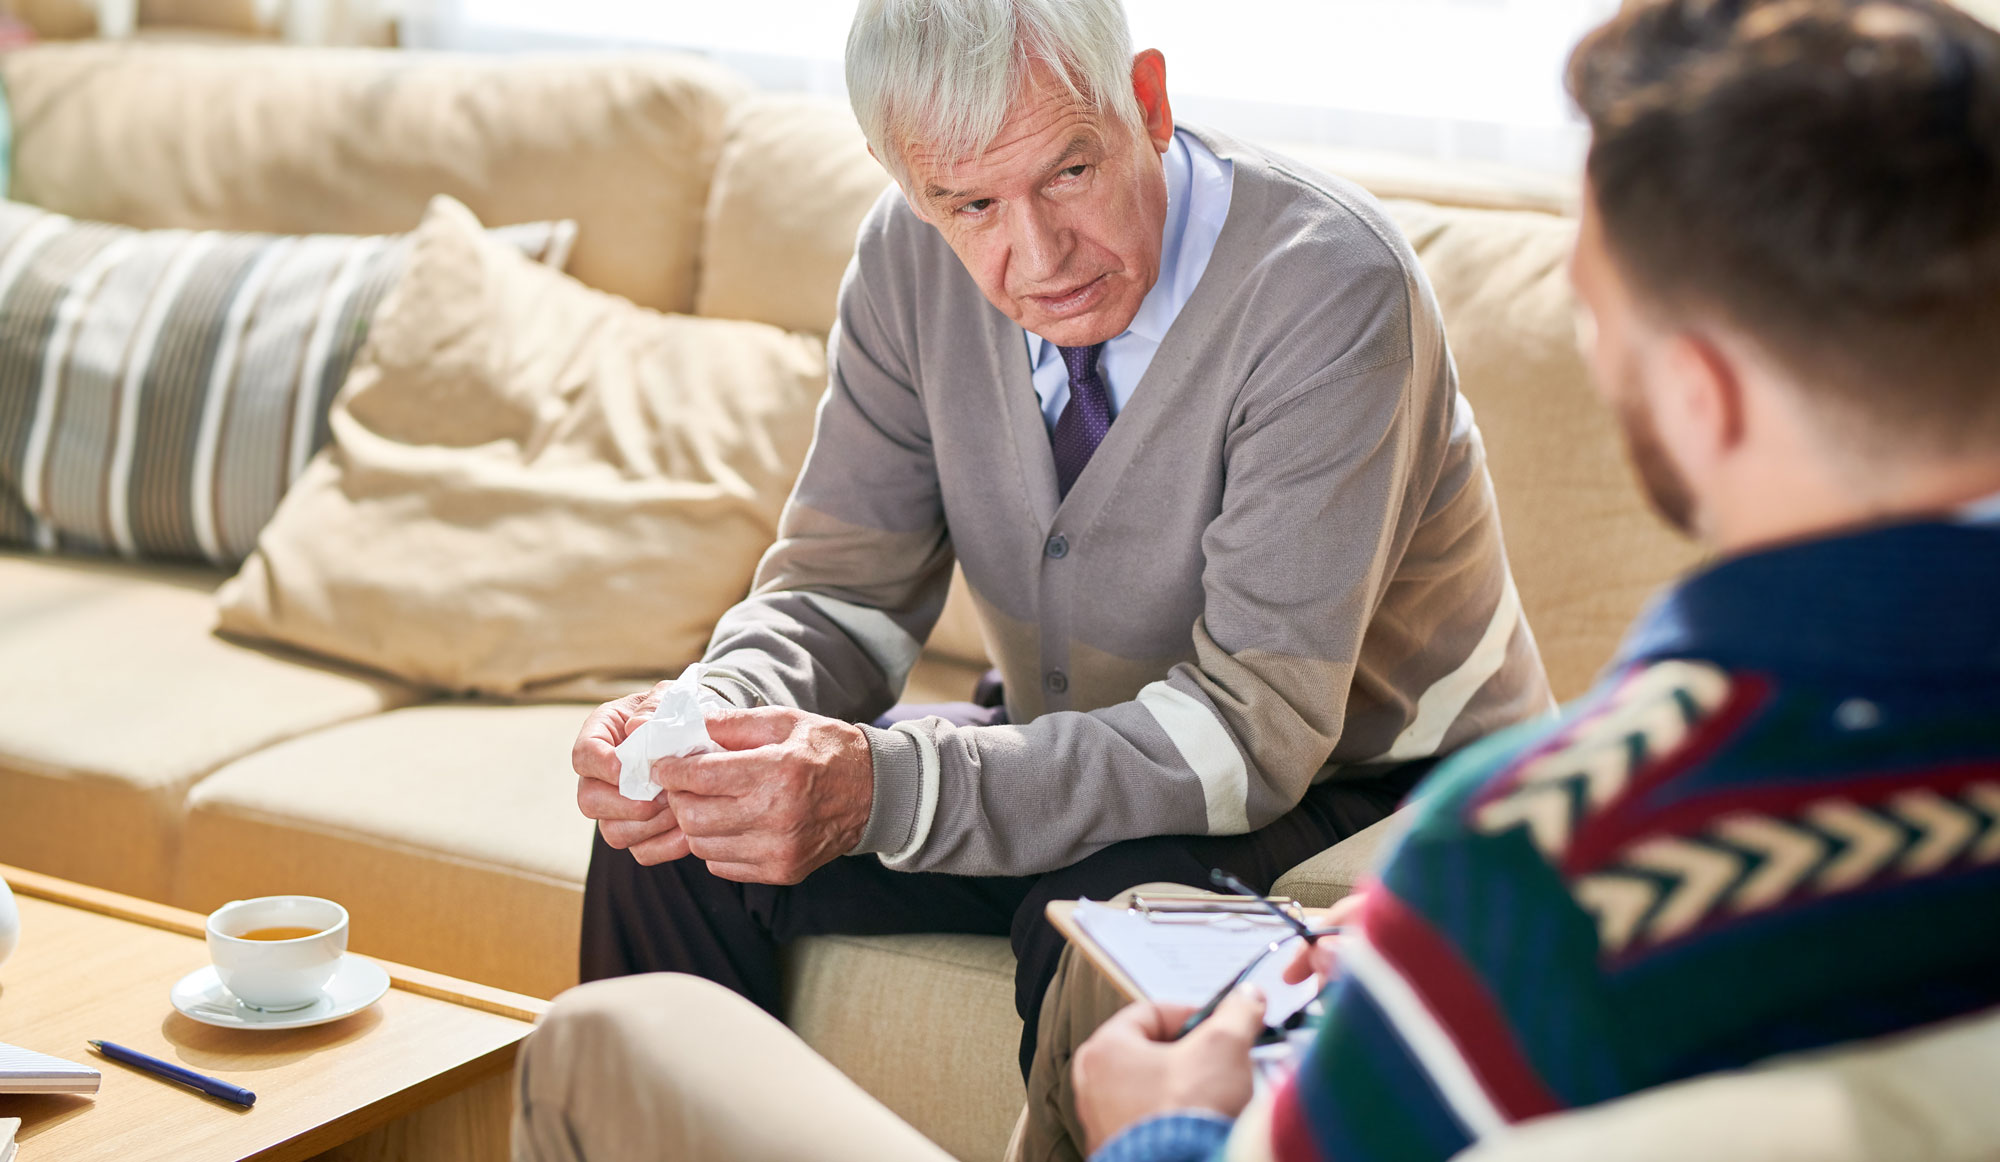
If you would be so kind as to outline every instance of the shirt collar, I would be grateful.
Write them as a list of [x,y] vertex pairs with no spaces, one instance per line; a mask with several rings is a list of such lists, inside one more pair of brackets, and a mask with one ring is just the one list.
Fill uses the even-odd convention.
[[[1159,273],[1128,329],[1115,339],[1128,334],[1144,338],[1156,344],[1162,342],[1178,313],[1177,281],[1189,223],[1192,186],[1192,160],[1178,130],[1163,157],[1168,197],[1167,215],[1163,230]],[[1030,366],[1038,366],[1046,356],[1048,341],[1033,332],[1027,332]]]

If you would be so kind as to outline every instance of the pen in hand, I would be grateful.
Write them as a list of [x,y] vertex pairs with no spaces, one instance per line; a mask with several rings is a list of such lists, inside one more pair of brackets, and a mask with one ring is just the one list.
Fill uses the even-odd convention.
[[196,1090],[206,1095],[247,1107],[254,1104],[257,1095],[248,1090],[107,1041],[91,1040],[86,1043],[105,1057]]
[[1212,1015],[1234,990],[1244,983],[1266,955],[1280,946],[1280,942],[1274,942],[1264,952],[1260,953],[1247,964],[1205,1004],[1189,1016],[1178,1031],[1174,1035],[1173,1040],[1178,1040],[1186,1036]]
[[[1255,891],[1237,877],[1221,869],[1212,869],[1210,877],[1212,883],[1255,901],[1287,924],[1298,937],[1310,944],[1325,936],[1338,933],[1341,928],[1312,929],[1264,895]],[[1191,1015],[1174,1035],[1174,1041],[1184,1037],[1212,1015],[1230,993],[1249,978],[1265,957],[1278,950],[1287,941],[1279,940],[1273,942],[1247,964],[1205,1004]]]

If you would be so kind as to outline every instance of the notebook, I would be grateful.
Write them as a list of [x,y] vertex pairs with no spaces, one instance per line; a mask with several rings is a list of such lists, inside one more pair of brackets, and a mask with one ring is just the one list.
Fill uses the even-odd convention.
[[98,1091],[102,1074],[93,1067],[0,1042],[0,1094],[90,1094]]

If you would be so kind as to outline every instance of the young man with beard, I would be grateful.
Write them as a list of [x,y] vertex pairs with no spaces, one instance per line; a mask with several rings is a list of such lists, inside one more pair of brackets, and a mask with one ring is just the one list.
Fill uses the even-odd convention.
[[[1718,563],[1672,587],[1638,623],[1600,687],[1553,723],[1523,724],[1476,743],[1437,769],[1379,875],[1346,909],[1349,931],[1300,960],[1329,979],[1324,1021],[1295,1073],[1254,1106],[1250,1052],[1263,1006],[1237,995],[1187,1038],[1172,1039],[1187,1011],[1135,1004],[1078,1050],[1073,1081],[1084,1137],[1101,1162],[1233,1159],[1445,1159],[1530,1119],[1790,1053],[1922,1027],[2000,1004],[2000,517],[2000,35],[1937,0],[1640,0],[1584,41],[1569,80],[1594,133],[1574,269],[1585,350],[1659,510],[1715,548]],[[655,976],[589,986],[564,998],[524,1051],[517,1153],[521,1158],[649,1158],[672,1142],[685,1156],[940,1159],[944,1156],[772,1022],[692,978]]]
[[1410,827],[1348,913],[1351,932],[1304,957],[1330,981],[1324,1025],[1296,1074],[1247,1118],[1253,1005],[1208,1044],[1164,1041],[1179,1014],[1133,1005],[1078,1050],[1073,1081],[1083,1128],[1105,1162],[1204,1158],[1224,1143],[1233,1159],[1445,1159],[1524,1120],[1776,1056],[1920,1027],[2000,1005],[2000,501],[2000,34],[1937,0],[1655,0],[1631,4],[1575,51],[1569,88],[1594,129],[1573,275],[1585,353],[1660,514],[1714,548],[1719,562],[1667,591],[1635,626],[1602,684],[1559,720],[1501,732],[1445,764],[1422,790]]

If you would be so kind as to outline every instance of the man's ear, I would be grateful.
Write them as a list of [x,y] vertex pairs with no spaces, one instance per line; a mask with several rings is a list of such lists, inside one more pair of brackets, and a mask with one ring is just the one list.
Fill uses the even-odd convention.
[[1700,331],[1685,331],[1673,337],[1667,360],[1676,415],[1666,422],[1679,429],[1679,437],[1696,445],[1689,449],[1711,463],[1738,448],[1746,438],[1746,404],[1744,379],[1731,352]]
[[1138,102],[1147,135],[1159,152],[1163,153],[1170,147],[1174,132],[1174,123],[1166,85],[1166,64],[1164,56],[1158,49],[1147,49],[1134,56],[1132,72],[1134,94]]

